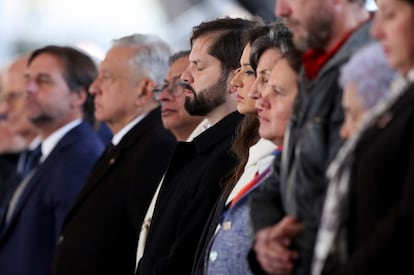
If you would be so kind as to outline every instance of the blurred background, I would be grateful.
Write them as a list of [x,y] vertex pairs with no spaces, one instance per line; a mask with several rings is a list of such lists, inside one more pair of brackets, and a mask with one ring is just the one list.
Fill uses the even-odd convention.
[[[241,17],[248,18],[254,15],[261,16],[267,23],[274,19],[273,11],[276,0],[108,0],[104,1],[100,0],[0,0],[0,68],[4,67],[18,54],[29,52],[36,48],[49,44],[69,45],[79,47],[86,51],[98,60],[102,58],[109,47],[112,39],[138,32],[157,34],[168,42],[175,51],[190,47],[188,40],[192,27],[204,20],[227,15],[233,17]],[[371,10],[375,9],[374,0],[368,0],[367,7]]]

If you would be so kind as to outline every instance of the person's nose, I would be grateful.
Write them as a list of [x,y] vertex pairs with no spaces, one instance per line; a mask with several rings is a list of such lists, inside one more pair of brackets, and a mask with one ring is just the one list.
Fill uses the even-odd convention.
[[260,92],[258,88],[258,79],[256,79],[250,89],[248,93],[248,97],[255,100],[258,100],[261,96]]
[[92,95],[96,95],[98,93],[99,89],[99,85],[98,84],[99,80],[97,77],[92,83],[89,88],[89,93]]
[[238,90],[236,89],[238,88],[242,88],[243,86],[243,84],[240,78],[241,72],[239,69],[231,80],[230,84],[234,87],[235,87],[234,91]]
[[340,131],[340,135],[342,139],[348,139],[350,136],[350,131],[349,126],[346,120],[345,120],[341,127]]
[[181,76],[181,80],[185,82],[190,84],[194,82],[194,79],[190,71],[190,67],[186,67],[188,68],[183,72]]
[[275,5],[274,14],[277,17],[287,17],[290,15],[291,11],[291,10],[289,6],[289,1],[292,1],[290,0],[277,0]]
[[166,86],[165,88],[164,86],[159,94],[159,100],[163,102],[163,101],[166,102],[164,101],[169,101],[173,100],[174,97],[172,95],[169,90],[170,89],[169,86]]
[[31,96],[36,93],[37,93],[38,89],[38,86],[35,81],[31,80],[27,80],[26,83],[26,94],[27,96]]
[[371,36],[380,41],[381,41],[384,36],[384,34],[381,27],[381,23],[379,18],[377,14],[374,18],[373,23],[370,30]]

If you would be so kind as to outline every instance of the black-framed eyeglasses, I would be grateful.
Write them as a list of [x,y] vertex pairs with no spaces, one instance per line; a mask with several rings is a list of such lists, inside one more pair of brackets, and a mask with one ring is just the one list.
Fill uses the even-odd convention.
[[161,86],[156,87],[153,91],[157,99],[159,99],[161,92],[163,92],[165,89],[171,96],[176,97],[177,97],[183,94],[184,92],[184,87],[182,86],[180,78],[176,77],[172,82],[165,81],[163,85]]

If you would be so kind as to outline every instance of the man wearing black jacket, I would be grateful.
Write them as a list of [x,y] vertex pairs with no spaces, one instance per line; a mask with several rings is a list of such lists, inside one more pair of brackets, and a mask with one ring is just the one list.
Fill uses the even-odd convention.
[[178,144],[165,176],[155,208],[143,256],[140,261],[137,270],[137,274],[190,274],[199,240],[209,215],[221,191],[221,181],[229,172],[235,164],[235,159],[230,154],[229,150],[238,124],[242,116],[236,112],[236,101],[233,94],[228,93],[231,87],[230,81],[239,65],[239,61],[243,48],[241,41],[241,33],[252,25],[251,20],[223,18],[202,23],[194,28],[191,39],[190,65],[181,77],[185,87],[186,98],[185,107],[190,114],[200,116],[205,115],[212,126],[189,143],[182,142]]
[[52,274],[58,275],[109,274],[133,274],[135,269],[136,250],[139,230],[152,197],[166,168],[175,144],[175,138],[162,124],[159,103],[154,99],[153,90],[163,79],[168,68],[169,46],[156,36],[136,34],[113,41],[113,45],[99,67],[99,74],[91,86],[90,91],[95,97],[95,114],[98,119],[107,123],[113,134],[112,142],[95,166],[65,220],[55,256]]

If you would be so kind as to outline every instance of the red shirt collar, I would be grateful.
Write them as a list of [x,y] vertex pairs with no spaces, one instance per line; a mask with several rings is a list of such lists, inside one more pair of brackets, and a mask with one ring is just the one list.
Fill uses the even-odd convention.
[[306,77],[310,79],[315,79],[318,73],[327,62],[334,56],[350,37],[364,22],[344,35],[340,41],[335,44],[332,48],[327,51],[320,49],[311,49],[305,52],[302,57],[302,65],[304,66]]

